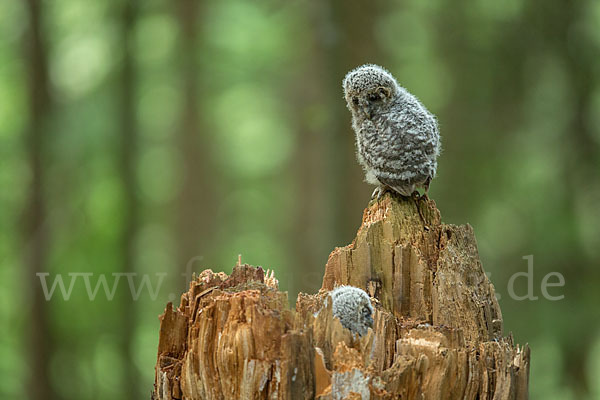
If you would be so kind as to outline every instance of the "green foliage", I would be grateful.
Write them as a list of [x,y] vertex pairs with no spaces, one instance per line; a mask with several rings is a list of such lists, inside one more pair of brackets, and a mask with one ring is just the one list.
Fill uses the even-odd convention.
[[[598,398],[600,369],[598,293],[600,250],[600,75],[600,5],[596,1],[564,2],[485,1],[444,3],[439,1],[379,2],[380,14],[360,27],[344,26],[344,18],[364,11],[345,2],[199,1],[196,38],[185,36],[177,3],[158,0],[139,2],[130,49],[125,48],[121,34],[123,1],[44,1],[42,17],[53,107],[45,128],[44,195],[51,247],[47,262],[48,283],[61,273],[68,285],[70,273],[92,273],[92,288],[104,273],[110,286],[123,270],[123,222],[128,214],[119,154],[122,144],[122,96],[120,76],[126,50],[134,56],[134,106],[138,135],[135,155],[135,197],[139,218],[133,240],[135,271],[158,283],[157,274],[168,273],[155,299],[146,290],[133,305],[134,315],[124,315],[132,300],[126,276],[122,277],[113,300],[107,299],[102,288],[91,302],[80,277],[68,302],[57,295],[45,304],[50,323],[51,350],[48,373],[60,398],[119,399],[127,386],[126,371],[132,367],[140,377],[138,397],[147,397],[153,381],[159,315],[167,301],[177,302],[187,284],[177,245],[186,238],[176,229],[179,197],[186,190],[184,176],[199,172],[187,170],[178,131],[183,130],[187,83],[181,75],[182,43],[195,43],[197,102],[193,113],[209,174],[195,182],[200,192],[213,194],[216,204],[197,204],[206,236],[193,238],[199,250],[189,264],[193,272],[208,268],[229,272],[240,253],[244,262],[275,269],[282,286],[293,298],[299,289],[317,291],[328,249],[345,244],[353,236],[370,191],[352,160],[350,114],[344,113],[340,82],[345,73],[359,62],[357,56],[339,50],[356,47],[345,42],[357,28],[374,33],[368,49],[439,117],[444,149],[431,193],[447,222],[474,225],[483,262],[499,294],[507,331],[513,331],[517,342],[532,345],[531,396],[535,399]],[[25,274],[23,265],[31,240],[21,234],[33,174],[24,137],[29,127],[28,56],[23,52],[28,30],[26,1],[0,1],[0,293],[0,398],[18,398],[26,391],[31,359],[26,357],[31,292],[41,290],[39,278]],[[510,276],[528,268],[523,256],[533,254],[535,301],[512,300],[507,290]],[[566,297],[553,303],[540,295],[541,280],[549,272],[563,273],[567,285],[549,291]],[[315,265],[306,265],[303,254],[319,248]],[[517,279],[514,292],[525,294],[528,283]],[[134,343],[129,355],[122,352],[126,336]],[[131,318],[134,330],[123,326]]]

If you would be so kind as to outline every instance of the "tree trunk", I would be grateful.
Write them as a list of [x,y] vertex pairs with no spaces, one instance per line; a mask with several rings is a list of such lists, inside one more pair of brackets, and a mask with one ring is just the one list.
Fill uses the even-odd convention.
[[[127,0],[122,4],[121,17],[121,39],[123,44],[122,65],[120,73],[120,88],[119,97],[120,103],[119,168],[120,178],[123,194],[123,206],[125,210],[120,240],[121,246],[122,271],[126,273],[136,273],[135,248],[135,241],[138,233],[140,220],[139,209],[139,201],[137,193],[136,167],[138,159],[139,134],[136,118],[136,106],[137,80],[134,43],[135,27],[139,6],[137,0]],[[125,393],[128,398],[135,398],[139,396],[139,378],[134,360],[134,340],[136,321],[136,303],[131,298],[123,297],[121,307],[122,328],[121,345],[124,356],[124,374],[126,378]]]
[[[247,265],[235,267],[231,276],[206,270],[190,283],[190,290],[182,295],[180,305],[175,311],[169,303],[161,319],[154,399],[414,399],[528,399],[529,347],[514,346],[512,336],[502,337],[502,318],[493,287],[482,269],[472,227],[443,224],[434,202],[426,198],[414,200],[386,194],[382,199],[372,202],[364,212],[362,224],[353,243],[332,252],[326,265],[322,288],[317,295],[299,294],[294,311],[288,309],[286,294],[280,292],[274,274]],[[373,330],[361,338],[355,337],[333,317],[327,291],[343,283],[363,288],[371,295],[375,310]]]
[[182,172],[182,179],[175,202],[176,261],[181,273],[186,274],[194,261],[208,254],[208,244],[211,240],[211,235],[205,228],[212,225],[212,211],[215,207],[213,196],[214,188],[212,184],[209,144],[210,140],[201,111],[203,107],[202,93],[198,90],[202,85],[205,74],[198,62],[198,51],[203,42],[200,16],[201,16],[205,2],[194,0],[173,1],[180,30],[179,49],[179,74],[182,86],[181,95],[182,111],[177,132],[175,136],[179,157],[179,168]]
[[46,163],[49,151],[48,141],[52,140],[49,124],[53,103],[49,88],[48,61],[44,39],[43,17],[44,3],[38,0],[28,0],[25,5],[29,21],[25,38],[26,60],[28,82],[29,122],[25,135],[25,144],[28,165],[31,172],[31,179],[28,190],[28,196],[23,217],[24,227],[23,262],[27,281],[32,289],[30,293],[29,324],[29,334],[28,343],[30,376],[27,388],[28,398],[33,400],[56,399],[57,395],[50,381],[50,371],[51,351],[54,340],[48,303],[33,281],[38,273],[45,273],[48,269],[48,256],[51,234],[47,216],[47,206],[45,200],[45,190],[47,179]]

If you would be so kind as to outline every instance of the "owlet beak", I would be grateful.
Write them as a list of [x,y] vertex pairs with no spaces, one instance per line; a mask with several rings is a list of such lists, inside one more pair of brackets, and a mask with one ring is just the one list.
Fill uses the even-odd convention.
[[373,328],[374,321],[372,317],[373,316],[369,316],[367,320],[367,326],[371,328]]

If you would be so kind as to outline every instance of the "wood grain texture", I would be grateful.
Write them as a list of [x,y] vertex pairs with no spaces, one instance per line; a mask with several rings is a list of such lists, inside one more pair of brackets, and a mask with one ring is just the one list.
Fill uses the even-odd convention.
[[[491,284],[483,271],[471,226],[444,225],[434,202],[426,198],[408,199],[387,194],[379,200],[372,201],[364,212],[362,224],[353,243],[332,252],[326,265],[322,289],[315,295],[299,294],[294,311],[288,308],[287,294],[280,292],[274,274],[247,265],[237,266],[231,276],[206,270],[191,282],[177,310],[169,304],[161,319],[154,399],[474,399],[528,399],[529,347],[515,345],[511,336],[503,337],[501,313]],[[375,310],[373,330],[363,337],[352,336],[332,315],[328,292],[341,283],[363,288],[371,295]]]

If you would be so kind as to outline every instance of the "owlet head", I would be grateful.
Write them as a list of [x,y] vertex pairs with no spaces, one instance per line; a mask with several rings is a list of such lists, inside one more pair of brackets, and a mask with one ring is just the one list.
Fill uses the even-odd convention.
[[344,93],[348,108],[352,112],[367,118],[372,118],[379,111],[387,106],[398,92],[398,85],[396,81],[390,73],[382,67],[372,64],[366,64],[355,69],[349,72],[344,79],[343,84]]
[[362,336],[367,333],[369,327],[373,327],[373,308],[371,304],[370,299],[367,293],[361,289],[350,286],[340,286],[331,292],[331,296],[333,301],[332,306],[333,316],[339,318],[342,325],[347,329]]

